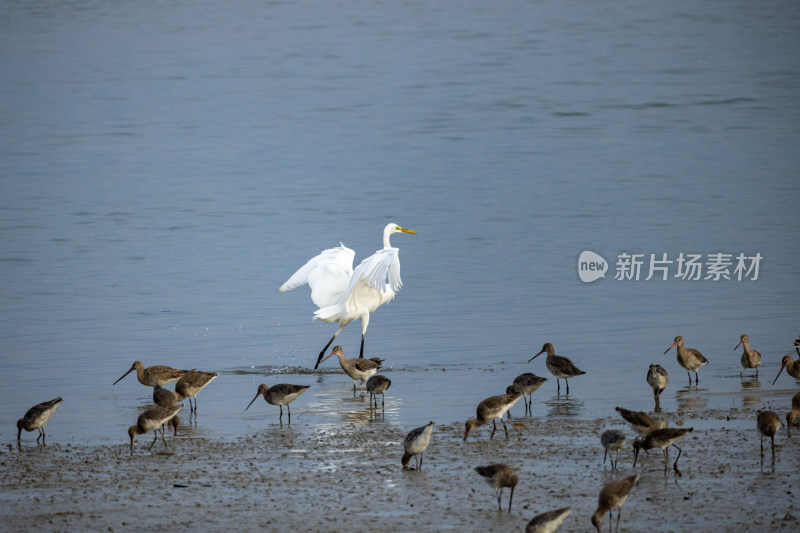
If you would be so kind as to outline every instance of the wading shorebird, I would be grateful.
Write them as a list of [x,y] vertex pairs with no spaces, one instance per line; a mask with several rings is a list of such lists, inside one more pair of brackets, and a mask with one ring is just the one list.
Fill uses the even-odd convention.
[[188,371],[176,369],[166,366],[158,365],[145,368],[141,361],[135,361],[129,370],[114,382],[114,385],[124,378],[131,372],[136,370],[138,381],[143,385],[153,387],[160,386],[164,386],[179,379],[179,378]]
[[682,475],[676,466],[683,450],[674,443],[688,433],[693,431],[693,428],[664,428],[654,430],[648,433],[644,439],[634,441],[633,445],[634,449],[634,462],[633,466],[635,467],[640,449],[649,450],[649,449],[658,448],[664,452],[665,460],[664,475],[666,476],[669,459],[668,454],[668,449],[670,445],[678,449],[679,453],[673,465],[673,469],[678,476]]
[[625,478],[609,482],[602,489],[599,494],[598,501],[598,506],[591,518],[591,522],[596,528],[599,533],[601,520],[607,511],[609,514],[609,526],[611,526],[612,518],[612,510],[616,507],[618,511],[617,522],[617,530],[619,526],[621,507],[627,499],[632,489],[639,479],[639,473]]
[[[188,397],[190,408],[190,412],[197,413],[197,401],[196,396],[201,391],[209,384],[219,376],[216,372],[207,372],[192,370],[187,372],[182,376],[178,380],[175,386],[175,392],[177,397],[177,401],[182,401]],[[194,405],[192,405],[192,398],[194,398]]]
[[557,390],[560,395],[560,386],[559,379],[564,379],[566,384],[566,393],[569,394],[569,390],[568,379],[576,376],[585,374],[585,372],[577,368],[570,359],[555,354],[554,346],[550,343],[545,343],[541,351],[532,357],[528,362],[530,362],[543,353],[547,352],[546,361],[546,368],[557,378]]
[[572,507],[566,507],[564,508],[539,514],[529,521],[526,527],[525,533],[554,533],[567,516],[571,511]]
[[640,411],[631,411],[620,407],[616,407],[616,410],[620,415],[639,437],[645,437],[650,431],[663,428],[667,426],[667,421],[658,421],[649,416],[647,413]]
[[148,450],[151,450],[157,440],[160,428],[161,432],[161,436],[166,448],[169,448],[164,438],[164,430],[163,426],[167,423],[181,410],[182,406],[176,405],[167,407],[154,407],[146,411],[139,416],[136,425],[130,426],[128,432],[130,439],[130,453],[133,454],[133,442],[136,435],[144,434],[151,430],[154,431],[154,439]]
[[[168,407],[177,405],[178,400],[175,394],[171,391],[160,386],[153,387],[153,401],[156,406],[163,407]],[[177,437],[177,430],[180,422],[179,417],[176,415],[168,421],[173,428],[174,433]]]
[[21,441],[21,434],[23,429],[28,432],[37,429],[39,434],[36,440],[37,444],[42,440],[42,444],[45,444],[46,434],[45,436],[44,426],[57,409],[62,401],[60,396],[55,399],[37,404],[28,410],[22,418],[17,421],[18,435],[18,441]]
[[760,353],[750,347],[748,335],[742,334],[739,342],[734,349],[734,352],[741,344],[743,347],[743,352],[741,359],[742,372],[740,372],[740,377],[743,377],[743,371],[746,369],[756,369],[756,378],[758,378],[758,368],[761,364],[762,358]]
[[365,382],[372,376],[376,374],[381,367],[384,359],[376,358],[365,359],[361,358],[347,359],[341,347],[337,345],[333,349],[331,353],[320,362],[323,362],[332,356],[336,355],[342,369],[353,381],[354,394],[356,391],[356,384],[358,380]]
[[790,429],[793,424],[795,419],[800,413],[800,391],[792,397],[791,404],[791,411],[786,415],[787,427],[787,436],[791,437],[790,433]]
[[777,413],[770,411],[759,411],[757,418],[757,427],[760,434],[761,448],[761,456],[763,461],[764,452],[763,447],[763,440],[764,436],[770,437],[771,441],[772,458],[773,462],[775,457],[774,450],[774,437],[780,428],[781,423]]
[[[533,373],[523,373],[515,378],[512,384],[506,390],[507,394],[519,393],[523,394],[523,399],[525,403],[525,413],[532,413],[532,393],[536,391],[548,379],[538,376]],[[527,394],[527,400],[525,397]]]
[[385,391],[391,386],[391,380],[382,375],[374,375],[367,380],[366,384],[366,388],[369,394],[370,408],[372,408],[372,403],[374,398],[374,406],[377,410],[377,396],[379,393],[382,397],[382,409],[384,408],[385,400]]
[[305,385],[277,384],[271,387],[265,384],[260,384],[257,390],[257,393],[245,409],[245,412],[261,394],[267,403],[280,406],[280,411],[279,422],[282,422],[282,406],[287,405],[289,423],[291,423],[291,413],[289,404],[308,389],[310,387]]
[[314,321],[337,322],[340,326],[319,354],[314,369],[318,368],[327,349],[350,322],[359,318],[362,328],[360,358],[364,353],[364,341],[371,313],[384,304],[392,300],[403,284],[400,275],[399,249],[391,246],[389,237],[395,233],[415,234],[416,232],[389,222],[383,230],[383,248],[365,259],[353,270],[352,264],[356,252],[340,243],[340,247],[324,250],[298,270],[278,289],[282,292],[307,284],[311,287],[311,300],[319,308],[314,314]]
[[510,513],[512,505],[515,486],[518,482],[518,477],[514,470],[504,464],[491,464],[487,466],[481,466],[475,467],[475,471],[483,477],[487,483],[495,489],[498,505],[498,511],[502,512],[501,500],[503,488],[510,487],[510,494],[508,512]]
[[667,371],[659,365],[655,364],[651,364],[647,373],[646,380],[653,390],[653,392],[655,403],[655,409],[657,412],[661,410],[660,403],[660,395],[669,383],[669,379]]
[[603,463],[605,464],[607,455],[611,452],[616,452],[615,458],[611,460],[612,470],[617,468],[619,450],[625,445],[626,441],[624,433],[618,430],[608,430],[603,432],[600,439],[602,447],[604,448],[604,459]]
[[478,404],[476,411],[477,418],[467,420],[465,427],[464,441],[466,441],[470,431],[476,427],[482,426],[491,420],[493,424],[493,430],[490,436],[492,439],[496,429],[496,419],[500,419],[504,428],[506,439],[508,439],[508,435],[506,426],[503,420],[503,415],[522,397],[522,393],[515,393],[493,396],[485,399]]
[[774,385],[780,375],[785,368],[790,376],[796,379],[796,380],[800,380],[800,358],[794,361],[790,355],[785,355],[782,359],[782,365],[776,378],[773,380],[772,385]]
[[408,433],[404,440],[404,453],[401,461],[404,470],[409,470],[409,460],[414,457],[417,471],[421,470],[422,462],[422,455],[429,445],[432,434],[435,425],[433,421],[426,425],[415,429]]
[[690,348],[685,348],[683,337],[679,335],[675,337],[673,344],[663,353],[666,354],[672,347],[677,346],[677,359],[681,367],[687,370],[687,374],[691,385],[691,375],[689,371],[695,372],[695,384],[699,383],[699,377],[697,372],[699,368],[709,363],[708,361],[698,350]]

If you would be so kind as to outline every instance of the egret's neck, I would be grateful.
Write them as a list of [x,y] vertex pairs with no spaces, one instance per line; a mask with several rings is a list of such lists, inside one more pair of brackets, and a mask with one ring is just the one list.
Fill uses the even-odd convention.
[[391,234],[393,233],[391,229],[390,228],[386,228],[384,232],[383,239],[383,249],[387,249],[391,248],[390,239]]

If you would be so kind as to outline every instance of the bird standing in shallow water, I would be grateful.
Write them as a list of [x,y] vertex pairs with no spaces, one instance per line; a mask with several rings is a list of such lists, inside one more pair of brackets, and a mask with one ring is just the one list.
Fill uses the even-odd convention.
[[496,419],[500,419],[504,428],[506,439],[508,439],[508,435],[506,426],[502,416],[522,397],[522,393],[515,393],[493,396],[485,399],[478,404],[476,411],[477,418],[467,420],[465,427],[464,442],[466,440],[470,431],[476,427],[482,426],[490,420],[493,422],[493,430],[490,436],[492,439],[496,429]]
[[429,445],[432,434],[435,425],[432,420],[425,426],[419,427],[408,433],[404,440],[404,454],[401,461],[404,470],[409,470],[408,464],[412,456],[415,458],[416,470],[421,470],[422,462],[422,453],[426,450]]
[[601,444],[604,449],[604,465],[609,451],[616,452],[616,458],[611,461],[612,469],[616,469],[617,466],[619,450],[625,445],[626,439],[623,432],[618,430],[607,430],[601,434]]
[[55,399],[37,404],[28,410],[22,418],[17,421],[18,435],[18,441],[21,441],[21,433],[23,429],[30,432],[37,428],[39,434],[36,440],[38,444],[40,439],[42,439],[42,444],[45,444],[46,434],[45,436],[44,426],[57,409],[62,401],[60,396]]
[[787,428],[787,436],[791,437],[790,433],[790,429],[793,424],[795,419],[800,413],[800,392],[798,392],[792,397],[791,404],[791,408],[790,412],[786,414]]
[[693,428],[661,428],[649,432],[644,439],[634,441],[633,445],[634,449],[634,462],[633,466],[635,467],[640,449],[649,450],[649,449],[658,448],[664,452],[665,460],[664,475],[666,476],[669,459],[668,454],[668,449],[670,445],[678,449],[679,453],[673,465],[673,469],[678,476],[682,475],[676,466],[683,450],[674,443],[688,433],[693,431]]
[[489,485],[495,488],[498,505],[498,510],[502,512],[501,502],[502,492],[503,488],[510,487],[510,494],[508,512],[510,513],[513,500],[513,496],[515,487],[518,482],[518,477],[512,468],[504,464],[489,464],[491,465],[475,467],[475,471],[481,475]]
[[373,397],[375,404],[374,406],[377,410],[377,396],[379,393],[382,397],[382,410],[385,403],[385,391],[391,386],[391,380],[382,375],[374,375],[367,380],[366,384],[366,388],[370,396],[369,398],[370,402],[370,408],[372,408]]
[[[516,377],[511,385],[506,390],[506,394],[522,393],[525,404],[525,413],[532,413],[532,393],[536,391],[548,379],[540,377],[533,373],[523,373]],[[524,395],[528,395],[528,399],[525,399]]]
[[709,363],[708,361],[698,350],[684,347],[684,341],[682,336],[675,336],[673,344],[663,353],[666,354],[672,347],[677,346],[677,360],[682,367],[687,370],[687,374],[691,385],[691,375],[689,371],[695,372],[695,384],[699,383],[699,377],[697,372],[699,368]]
[[653,390],[655,405],[655,411],[658,412],[661,410],[660,403],[660,395],[666,387],[669,382],[669,379],[667,371],[659,365],[655,364],[651,364],[647,373],[646,380]]
[[743,347],[743,352],[741,359],[742,372],[740,372],[740,377],[743,377],[743,370],[750,368],[756,370],[756,378],[758,378],[758,368],[762,362],[762,358],[760,353],[750,347],[748,335],[744,334],[740,336],[740,340],[734,349],[734,352],[741,344]]
[[796,380],[800,380],[800,358],[794,361],[790,355],[785,355],[782,359],[782,365],[776,378],[773,380],[772,385],[774,385],[780,375],[785,368],[790,376],[796,379]]
[[[188,398],[190,406],[190,413],[197,413],[197,401],[196,396],[209,384],[219,376],[216,372],[207,372],[192,370],[186,373],[177,380],[175,387],[175,391],[178,401]],[[194,398],[194,405],[192,405],[192,398]]]
[[[160,386],[153,387],[153,401],[156,406],[163,407],[169,407],[177,405],[178,400],[175,394],[171,391]],[[177,432],[180,421],[178,416],[176,415],[168,421],[174,430],[174,435],[177,436]]]
[[569,388],[568,379],[586,373],[577,368],[570,359],[555,354],[554,346],[550,343],[545,343],[541,351],[532,357],[528,362],[530,362],[543,353],[547,352],[546,361],[546,367],[557,379],[557,390],[560,395],[560,387],[559,378],[565,380],[566,386],[566,394],[569,395]]
[[356,392],[356,382],[360,380],[366,383],[370,377],[376,374],[382,365],[384,359],[376,358],[365,359],[361,358],[347,359],[341,346],[336,345],[333,349],[331,353],[320,362],[323,362],[332,356],[336,355],[342,369],[353,381],[353,391]]
[[339,323],[339,327],[319,355],[314,369],[318,367],[327,349],[346,326],[355,319],[360,319],[362,328],[360,358],[364,353],[364,341],[371,313],[380,306],[392,300],[403,284],[400,275],[399,249],[391,246],[389,237],[395,233],[415,234],[416,232],[389,222],[383,230],[383,249],[364,259],[354,270],[352,266],[355,252],[342,244],[338,247],[325,250],[297,270],[279,289],[282,293],[305,284],[310,285],[312,302],[319,308],[314,314],[314,320]]
[[600,525],[603,515],[607,512],[609,513],[610,527],[612,519],[611,513],[614,507],[618,509],[617,528],[619,527],[619,523],[621,511],[621,507],[625,502],[639,478],[639,474],[634,475],[607,483],[600,492],[598,499],[598,506],[591,518],[591,522],[600,533]]
[[539,514],[529,521],[526,527],[525,533],[553,533],[560,525],[571,511],[572,507],[566,507],[564,508]]
[[286,404],[288,412],[289,423],[291,423],[291,414],[289,404],[306,391],[310,387],[305,385],[277,384],[271,387],[265,384],[260,384],[257,390],[257,393],[245,409],[245,412],[261,394],[267,403],[280,406],[280,411],[279,422],[282,422],[282,406]]
[[764,456],[763,443],[763,437],[765,436],[770,437],[771,441],[772,458],[773,462],[775,458],[774,449],[774,437],[780,428],[780,420],[777,414],[772,411],[759,411],[757,418],[757,427],[760,433],[761,449],[761,453],[762,461]]

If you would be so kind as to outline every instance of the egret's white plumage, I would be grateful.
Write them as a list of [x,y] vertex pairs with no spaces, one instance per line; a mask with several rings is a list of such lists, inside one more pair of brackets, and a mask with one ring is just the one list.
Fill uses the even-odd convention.
[[383,249],[364,259],[354,270],[352,266],[355,252],[343,245],[323,251],[294,273],[278,290],[283,292],[308,284],[311,290],[311,300],[319,308],[314,314],[314,320],[329,322],[337,322],[340,326],[320,353],[315,368],[317,368],[327,349],[342,330],[353,320],[360,319],[362,327],[362,337],[360,354],[363,358],[364,337],[369,323],[369,314],[385,303],[391,301],[402,286],[400,274],[399,249],[391,246],[389,237],[394,233],[417,233],[390,222],[383,230]]

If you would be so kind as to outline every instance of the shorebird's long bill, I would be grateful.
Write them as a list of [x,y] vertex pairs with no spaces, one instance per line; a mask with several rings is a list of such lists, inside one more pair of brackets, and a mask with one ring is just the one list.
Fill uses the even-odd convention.
[[740,341],[735,347],[733,350],[735,351],[742,343],[742,341]]
[[530,362],[537,357],[543,353],[544,353],[545,350],[542,350],[531,358],[530,358],[528,362]]
[[675,346],[676,346],[676,343],[674,343],[666,350],[665,350],[664,354],[666,354],[671,349]]
[[255,397],[251,401],[246,408],[245,411],[251,406],[260,395],[260,393],[257,393]]
[[772,385],[774,385],[780,375],[785,367],[787,366],[783,364],[778,374],[774,380],[773,379]]
[[113,383],[113,385],[114,385],[125,377],[131,372],[135,369],[133,367],[130,369]]

